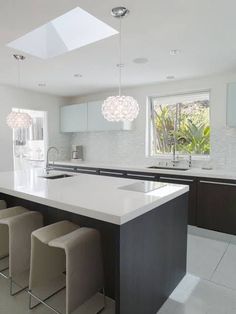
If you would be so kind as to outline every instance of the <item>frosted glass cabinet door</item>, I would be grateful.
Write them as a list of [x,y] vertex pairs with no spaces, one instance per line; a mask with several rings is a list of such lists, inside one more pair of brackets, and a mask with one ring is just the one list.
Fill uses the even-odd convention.
[[88,102],[88,131],[96,131],[117,130],[129,130],[131,127],[131,123],[125,124],[121,122],[110,122],[105,119],[102,114],[102,107],[103,101],[96,101],[92,102]]
[[61,107],[61,132],[82,132],[87,131],[87,103],[83,103],[85,104],[79,104]]
[[230,127],[235,128],[236,126],[236,83],[229,83],[227,87],[227,126]]

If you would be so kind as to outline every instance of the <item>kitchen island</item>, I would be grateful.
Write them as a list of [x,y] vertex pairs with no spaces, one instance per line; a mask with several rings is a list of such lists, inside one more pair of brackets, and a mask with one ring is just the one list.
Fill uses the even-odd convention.
[[187,227],[187,214],[188,186],[165,183],[140,181],[129,179],[90,175],[86,174],[70,173],[72,176],[58,179],[44,178],[45,174],[42,170],[31,170],[20,172],[0,172],[0,198],[6,199],[8,206],[21,205],[31,210],[36,210],[42,213],[47,224],[66,219],[74,222],[82,226],[94,227],[101,232],[104,263],[106,295],[116,300],[116,314],[155,314],[171,293],[186,273]]

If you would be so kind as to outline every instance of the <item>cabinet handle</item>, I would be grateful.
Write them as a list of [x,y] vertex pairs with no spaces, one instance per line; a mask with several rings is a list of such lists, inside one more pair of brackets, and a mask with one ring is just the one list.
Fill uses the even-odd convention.
[[198,182],[205,184],[210,184],[219,185],[232,186],[236,187],[236,184],[232,183],[223,182],[211,181],[207,181],[201,180]]
[[152,178],[155,179],[156,177],[157,176],[149,175],[144,175],[140,174],[136,173],[138,174],[133,174],[127,173],[127,176],[132,177],[139,177],[146,178],[144,177],[148,178]]
[[84,168],[86,169],[77,168],[77,171],[82,172],[88,172],[95,173],[98,171],[95,169],[88,169]]
[[183,179],[179,178],[165,177],[160,177],[160,180],[170,180],[182,182],[194,182],[194,180],[190,179]]
[[124,175],[124,173],[123,172],[119,172],[105,171],[100,170],[100,174],[104,174],[117,175]]

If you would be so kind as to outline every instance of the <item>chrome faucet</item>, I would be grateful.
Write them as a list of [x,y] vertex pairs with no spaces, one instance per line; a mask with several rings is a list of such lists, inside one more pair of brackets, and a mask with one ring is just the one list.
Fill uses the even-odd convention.
[[188,163],[190,169],[192,166],[192,156],[193,155],[189,154],[189,158]]
[[176,138],[174,137],[172,141],[172,146],[173,154],[171,162],[172,162],[173,167],[175,167],[179,162],[178,158],[177,160],[176,151]]
[[[46,168],[46,172],[48,175],[51,169],[52,171],[53,167],[54,166],[50,166],[49,159],[49,154],[51,150],[55,150],[57,153],[58,156],[59,152],[59,151],[56,147],[52,146],[48,148],[47,153],[47,157]],[[53,165],[54,163],[55,159],[54,161],[53,159]]]

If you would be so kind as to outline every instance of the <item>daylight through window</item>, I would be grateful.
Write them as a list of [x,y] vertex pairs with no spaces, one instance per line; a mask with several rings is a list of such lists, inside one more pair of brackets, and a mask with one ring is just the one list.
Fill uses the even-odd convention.
[[151,112],[150,135],[150,151],[151,155],[164,154],[172,153],[174,145],[177,153],[182,154],[205,155],[209,155],[210,151],[210,123],[209,92],[199,92],[197,93],[186,94],[161,97],[155,97],[151,98]]

